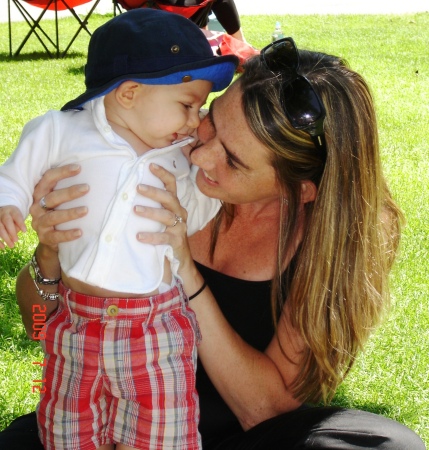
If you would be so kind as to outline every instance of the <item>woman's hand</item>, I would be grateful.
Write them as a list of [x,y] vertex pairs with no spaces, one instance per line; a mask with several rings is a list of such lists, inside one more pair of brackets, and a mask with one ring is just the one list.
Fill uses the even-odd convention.
[[[63,203],[83,196],[90,188],[86,185],[76,185],[66,189],[54,190],[58,181],[79,174],[80,168],[76,163],[48,170],[44,175],[35,188],[33,196],[33,204],[30,209],[32,217],[32,225],[39,237],[40,243],[37,248],[35,256],[42,274],[47,278],[59,278],[61,273],[58,257],[58,243],[77,239],[81,234],[80,230],[74,229],[66,231],[56,231],[55,226],[83,216],[87,213],[86,208],[75,208],[57,211],[53,209]],[[47,318],[57,307],[57,302],[53,301],[46,302],[39,296],[29,272],[27,264],[18,274],[16,288],[17,301],[19,306],[25,328],[30,339],[34,339],[33,320],[34,307],[38,311],[43,311]],[[57,292],[58,286],[43,286],[43,291],[53,293]],[[45,207],[42,207],[40,201],[43,197]]]
[[177,259],[181,261],[190,255],[190,252],[187,240],[186,229],[187,212],[180,204],[177,195],[176,181],[174,175],[163,168],[155,164],[151,164],[150,169],[164,184],[165,190],[146,185],[141,184],[137,186],[138,193],[161,204],[163,208],[154,208],[139,206],[135,206],[135,213],[140,216],[159,222],[167,227],[164,232],[155,233],[141,232],[137,234],[137,239],[142,242],[157,245],[162,244],[171,246]]
[[173,248],[174,254],[180,263],[178,271],[178,275],[182,278],[186,293],[189,295],[196,291],[201,284],[202,277],[199,275],[192,258],[186,232],[187,211],[180,204],[177,194],[176,181],[174,175],[163,168],[155,164],[151,164],[150,169],[164,184],[165,190],[145,185],[138,185],[137,189],[140,194],[161,204],[163,208],[154,208],[139,206],[135,206],[135,213],[140,216],[154,220],[159,222],[166,226],[164,232],[157,233],[139,232],[136,238],[141,242],[155,245],[164,244],[169,245]]
[[[75,240],[81,236],[81,230],[77,229],[62,231],[56,230],[55,226],[81,217],[87,214],[87,207],[81,207],[55,211],[55,208],[64,203],[83,196],[89,191],[89,186],[86,184],[75,185],[64,189],[54,190],[55,186],[60,180],[77,175],[80,171],[80,166],[73,164],[68,165],[48,170],[36,186],[33,195],[33,204],[30,209],[30,213],[32,216],[32,227],[37,232],[40,242],[49,246],[56,251],[58,247],[58,243]],[[44,198],[45,207],[42,207],[40,201]]]

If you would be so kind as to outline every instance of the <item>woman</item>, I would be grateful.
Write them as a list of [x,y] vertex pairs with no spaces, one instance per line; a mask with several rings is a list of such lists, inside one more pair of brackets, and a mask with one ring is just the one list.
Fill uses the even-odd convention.
[[[186,240],[184,222],[176,225],[177,217],[186,217],[175,196],[175,180],[161,168],[152,169],[165,183],[165,191],[139,186],[140,194],[161,202],[165,209],[137,208],[136,213],[165,223],[166,232],[154,235],[140,232],[139,241],[171,244],[181,262],[180,273],[204,337],[198,349],[201,363],[196,377],[201,406],[201,430],[204,449],[285,449],[322,448],[425,449],[420,438],[401,424],[369,413],[338,408],[309,408],[301,405],[330,399],[381,316],[387,300],[387,279],[399,238],[401,214],[391,198],[381,171],[375,117],[371,97],[363,79],[337,58],[318,53],[297,51],[290,37],[268,46],[247,64],[244,74],[214,103],[199,129],[200,145],[192,154],[192,162],[200,167],[196,181],[204,194],[223,200],[225,206],[211,225]],[[66,191],[51,191],[59,179],[76,174],[77,167],[63,167],[48,173],[36,189],[32,215],[41,241],[36,255],[44,277],[58,277],[59,266],[55,255],[57,242],[78,238],[79,230],[57,231],[52,227],[85,214],[84,208],[44,213],[39,205],[41,197],[50,208],[83,195],[88,186],[76,186]],[[19,274],[17,293],[26,328],[32,330],[31,305],[43,304],[26,269]],[[0,443],[35,442],[32,414],[15,423],[0,436]]]

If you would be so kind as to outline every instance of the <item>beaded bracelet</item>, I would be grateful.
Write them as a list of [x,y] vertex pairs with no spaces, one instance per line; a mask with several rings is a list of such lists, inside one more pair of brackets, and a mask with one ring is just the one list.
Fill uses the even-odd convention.
[[35,283],[36,290],[39,296],[45,301],[55,301],[59,300],[61,296],[62,295],[57,292],[58,293],[52,293],[46,292],[40,289],[36,281],[33,279],[34,285]]
[[46,278],[41,274],[39,266],[36,259],[36,253],[35,251],[30,262],[29,269],[30,274],[32,279],[36,281],[38,284],[49,285],[53,285],[58,284],[61,279],[61,278],[52,279]]
[[58,284],[61,278],[55,279],[49,279],[44,277],[41,273],[36,258],[36,254],[34,253],[32,258],[29,264],[28,268],[30,276],[36,288],[38,295],[45,301],[57,301],[60,297],[60,293],[51,293],[44,291],[39,287],[38,283],[45,285],[53,285]]

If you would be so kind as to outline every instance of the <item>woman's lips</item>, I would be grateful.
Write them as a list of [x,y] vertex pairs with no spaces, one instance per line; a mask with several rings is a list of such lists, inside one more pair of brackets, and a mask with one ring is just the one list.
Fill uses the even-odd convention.
[[210,177],[204,169],[201,169],[201,171],[204,176],[205,181],[209,184],[212,185],[217,185],[218,183],[211,177]]

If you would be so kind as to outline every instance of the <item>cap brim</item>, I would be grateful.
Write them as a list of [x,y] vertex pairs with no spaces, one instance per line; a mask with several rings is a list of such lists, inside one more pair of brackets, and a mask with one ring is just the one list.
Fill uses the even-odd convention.
[[113,90],[123,82],[129,80],[151,85],[165,85],[182,84],[185,76],[187,81],[202,80],[213,82],[212,92],[218,92],[228,87],[232,80],[239,62],[238,58],[233,55],[225,55],[175,67],[173,74],[170,69],[152,73],[139,73],[122,75],[113,79],[101,86],[93,88],[89,88],[81,95],[65,104],[61,109],[62,111],[74,109],[80,109],[82,105],[91,100],[104,95]]

